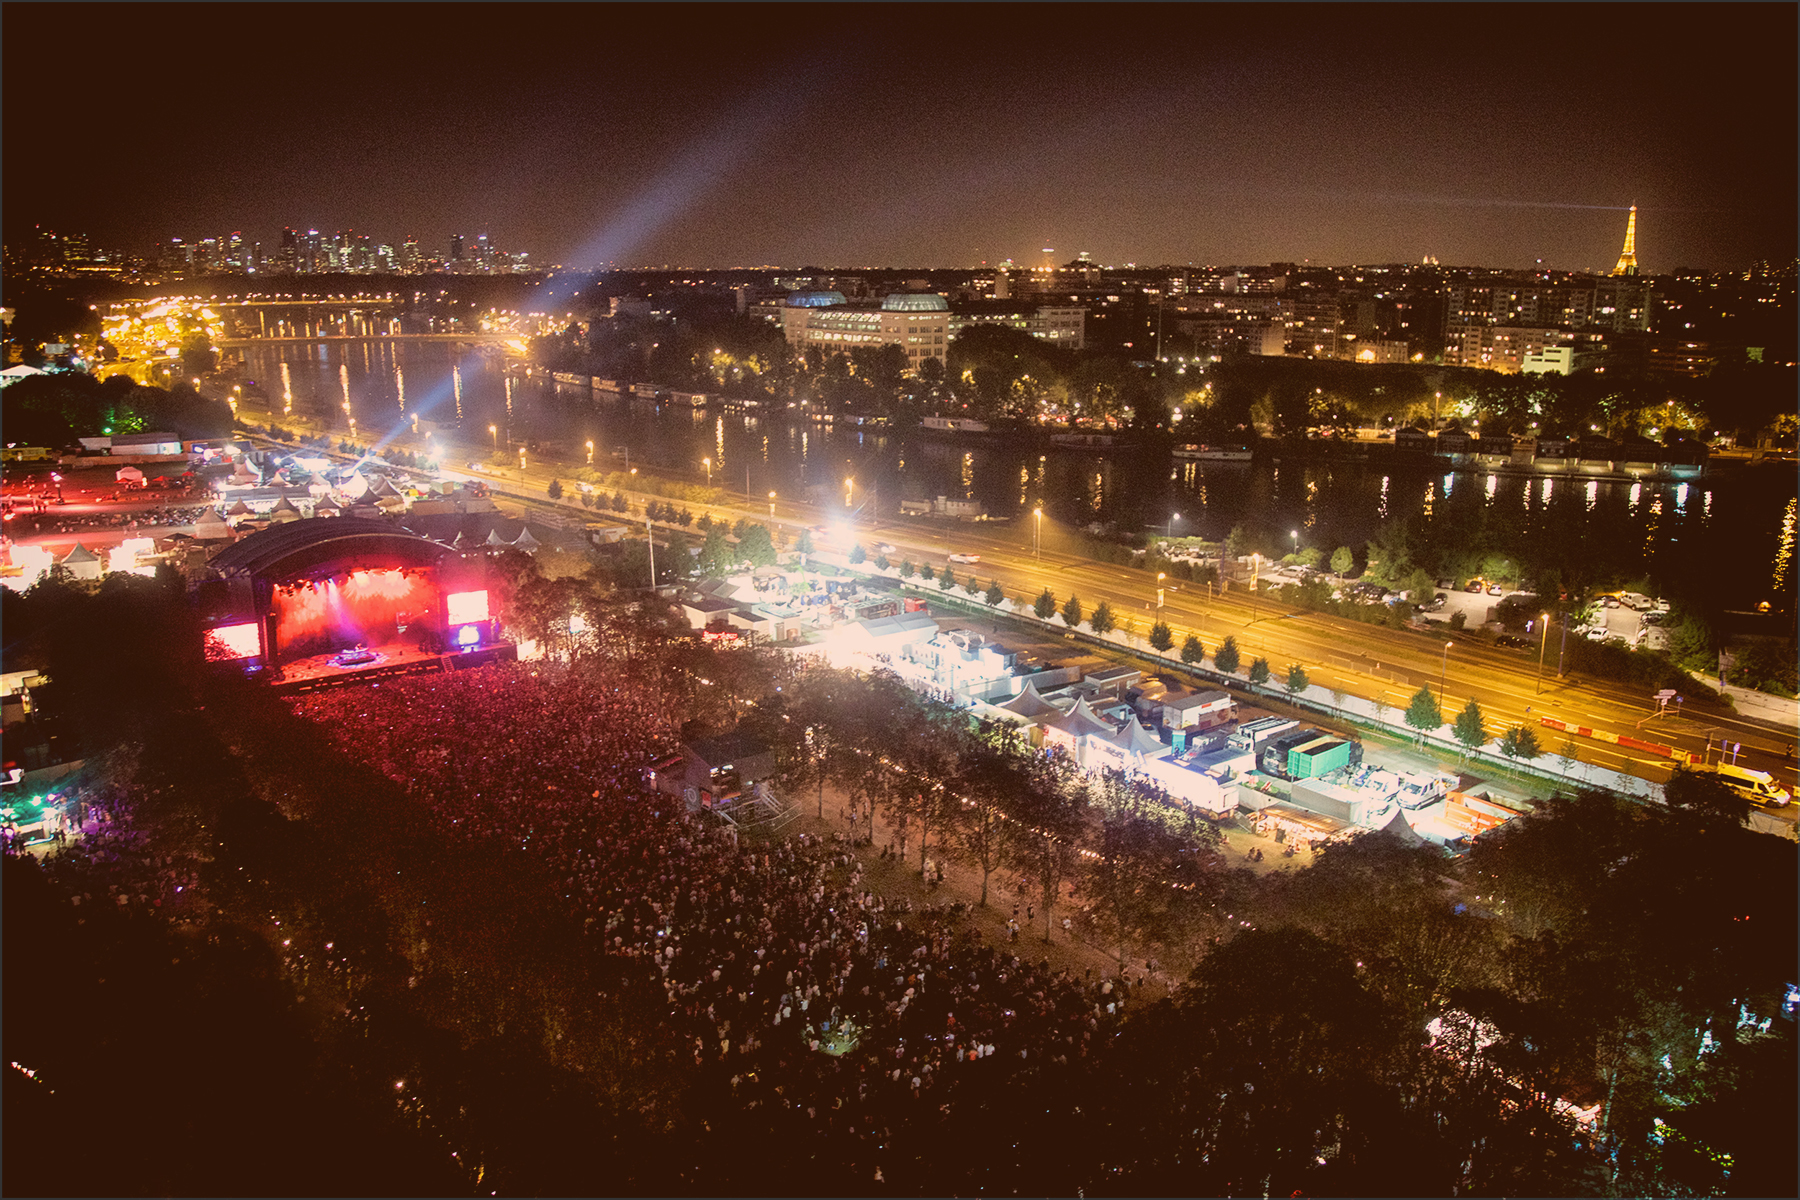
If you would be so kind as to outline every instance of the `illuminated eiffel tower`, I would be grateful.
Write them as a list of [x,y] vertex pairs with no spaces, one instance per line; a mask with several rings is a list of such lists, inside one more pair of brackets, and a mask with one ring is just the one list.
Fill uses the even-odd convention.
[[1611,272],[1612,276],[1635,275],[1639,272],[1635,252],[1635,229],[1636,209],[1634,204],[1630,211],[1623,249],[1617,264]]

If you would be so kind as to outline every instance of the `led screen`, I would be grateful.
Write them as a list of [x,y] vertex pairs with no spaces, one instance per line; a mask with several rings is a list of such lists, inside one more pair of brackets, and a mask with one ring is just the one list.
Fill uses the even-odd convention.
[[488,593],[485,590],[451,594],[445,598],[447,622],[451,627],[489,619]]
[[254,657],[262,653],[259,624],[254,621],[209,629],[205,635],[205,656],[207,661],[220,662]]

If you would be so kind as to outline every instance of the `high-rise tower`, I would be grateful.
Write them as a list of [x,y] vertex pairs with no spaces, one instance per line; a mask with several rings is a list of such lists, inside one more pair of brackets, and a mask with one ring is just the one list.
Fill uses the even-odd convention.
[[1610,274],[1614,276],[1635,275],[1639,272],[1635,252],[1635,219],[1636,209],[1634,204],[1630,210],[1623,249],[1617,264]]

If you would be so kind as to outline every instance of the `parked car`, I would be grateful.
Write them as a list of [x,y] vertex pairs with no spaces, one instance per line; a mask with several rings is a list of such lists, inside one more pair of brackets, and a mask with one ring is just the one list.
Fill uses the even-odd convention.
[[1665,612],[1651,611],[1643,615],[1641,619],[1644,626],[1657,626],[1662,624],[1666,616]]
[[1508,648],[1529,648],[1530,642],[1526,639],[1516,635],[1504,633],[1496,637],[1495,642],[1497,646]]
[[1504,595],[1504,590],[1498,583],[1489,585],[1487,589],[1487,594],[1491,596],[1500,596]]
[[1588,640],[1598,642],[1602,642],[1608,639],[1608,631],[1603,625],[1589,630],[1585,635]]
[[979,563],[980,559],[980,554],[960,553],[953,553],[948,556],[948,561],[952,563],[965,564]]
[[1478,579],[1470,581],[1464,589],[1467,593],[1474,594],[1481,594],[1484,590],[1484,582]]
[[1420,605],[1420,611],[1435,612],[1445,607],[1448,598],[1445,593],[1439,592],[1432,598]]

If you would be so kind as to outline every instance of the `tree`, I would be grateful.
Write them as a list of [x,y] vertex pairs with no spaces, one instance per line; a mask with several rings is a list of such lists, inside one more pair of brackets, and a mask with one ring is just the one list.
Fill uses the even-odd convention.
[[1116,628],[1116,622],[1109,603],[1103,600],[1095,608],[1089,619],[1090,628],[1096,635],[1102,635]]
[[[795,552],[805,555],[811,555],[815,553],[815,546],[809,529],[802,528],[794,545]],[[860,545],[856,548],[860,551]]]
[[610,500],[610,506],[613,511],[622,513],[628,511],[629,507],[629,503],[622,491],[615,490]]
[[1696,816],[1702,824],[1715,824],[1735,828],[1744,824],[1752,810],[1752,803],[1748,797],[1723,784],[1717,775],[1679,767],[1664,786],[1664,799],[1671,808]]
[[975,573],[971,571],[966,582],[963,586],[963,590],[968,594],[972,596],[981,594],[982,590]]
[[1205,655],[1204,646],[1196,634],[1189,634],[1183,642],[1180,656],[1183,663],[1193,665],[1198,665],[1204,662]]
[[1271,669],[1266,659],[1259,656],[1252,663],[1249,669],[1248,678],[1251,683],[1259,685],[1266,684],[1271,676]]
[[1167,652],[1173,645],[1174,641],[1173,632],[1166,622],[1159,619],[1152,627],[1149,637],[1150,644],[1160,652]]
[[933,581],[935,574],[933,566],[929,563],[924,563],[919,569],[919,577],[922,582],[928,583]]
[[776,554],[768,527],[760,524],[755,524],[746,529],[739,542],[738,551],[739,555],[754,566],[770,566],[776,562]]
[[1472,751],[1486,743],[1487,736],[1480,707],[1477,698],[1471,697],[1453,723],[1453,735],[1466,751]]
[[984,599],[989,606],[998,606],[1004,599],[1004,593],[997,580],[990,580]]
[[739,561],[736,549],[731,544],[726,527],[723,523],[716,523],[707,529],[696,565],[703,576],[714,576],[726,574]]
[[564,488],[559,479],[553,478],[549,483],[546,490],[548,497],[553,500],[560,500],[564,493]]
[[1507,729],[1500,739],[1499,748],[1503,754],[1512,759],[1523,759],[1529,762],[1543,753],[1536,730],[1528,726],[1518,725]]
[[1405,713],[1405,722],[1422,734],[1437,729],[1443,722],[1439,705],[1429,686],[1422,686],[1412,699]]
[[1309,685],[1309,677],[1302,665],[1297,662],[1290,664],[1284,684],[1286,691],[1291,695],[1297,695],[1305,690]]
[[1240,652],[1234,636],[1227,636],[1220,645],[1214,656],[1214,664],[1217,670],[1228,675],[1237,673],[1240,663]]
[[917,572],[917,569],[910,559],[903,560],[899,569],[899,574],[902,579],[910,579],[914,577]]
[[1052,593],[1047,586],[1033,603],[1033,611],[1040,620],[1048,620],[1056,613],[1056,604]]
[[955,572],[947,565],[939,574],[938,582],[941,589],[947,592],[956,586]]
[[1080,625],[1083,618],[1083,607],[1077,596],[1072,594],[1062,607],[1061,612],[1062,618],[1067,626],[1072,629]]
[[1224,555],[1229,558],[1238,558],[1250,551],[1250,535],[1244,526],[1236,525],[1228,533],[1222,547]]
[[885,571],[892,565],[885,553],[879,553],[873,561],[875,567],[879,570]]
[[866,561],[868,557],[867,553],[862,544],[860,542],[854,545],[848,556],[848,562],[853,565],[859,565]]

